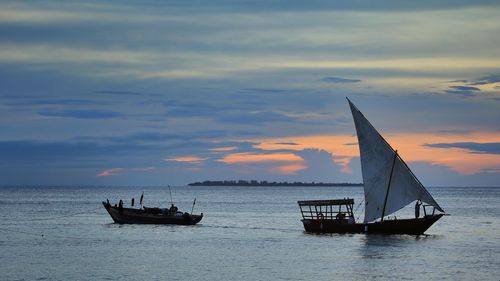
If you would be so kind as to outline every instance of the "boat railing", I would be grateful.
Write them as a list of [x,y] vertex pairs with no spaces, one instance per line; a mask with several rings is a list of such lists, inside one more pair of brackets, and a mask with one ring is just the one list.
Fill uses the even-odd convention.
[[354,199],[344,198],[345,199],[321,200],[314,200],[298,201],[298,203],[303,219],[308,220],[345,220],[350,218],[354,219],[353,208],[354,203]]
[[423,206],[424,216],[428,216],[428,209],[426,208],[431,208],[432,206],[432,213],[430,214],[431,216],[435,215],[435,212],[436,208],[434,206],[425,204],[426,205],[421,205]]

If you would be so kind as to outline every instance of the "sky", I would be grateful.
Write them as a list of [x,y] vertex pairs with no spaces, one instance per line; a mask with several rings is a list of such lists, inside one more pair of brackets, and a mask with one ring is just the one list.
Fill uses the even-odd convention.
[[0,1],[0,185],[180,185],[203,180],[246,180],[332,182],[362,182],[355,128],[346,98],[353,102],[398,152],[425,186],[500,186],[500,2],[496,1],[324,1],[214,1]]

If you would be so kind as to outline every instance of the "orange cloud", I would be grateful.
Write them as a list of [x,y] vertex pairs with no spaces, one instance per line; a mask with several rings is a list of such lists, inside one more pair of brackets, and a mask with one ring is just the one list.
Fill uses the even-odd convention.
[[157,168],[150,166],[152,167],[135,168],[131,168],[127,169],[123,168],[115,168],[104,170],[98,174],[97,175],[98,177],[102,177],[115,176],[122,174],[124,172],[148,172],[153,171]]
[[299,171],[307,168],[307,167],[303,158],[295,154],[291,153],[273,153],[263,154],[241,153],[231,153],[233,154],[228,154],[218,161],[228,164],[249,164],[267,162],[273,163],[277,163],[278,165],[271,168],[267,171],[272,173],[292,175]]
[[304,160],[303,158],[292,153],[278,153],[262,154],[240,153],[234,153],[232,154],[228,154],[218,161],[223,162],[227,164],[244,163],[272,162],[299,162]]
[[212,151],[217,152],[223,152],[236,150],[238,148],[235,146],[229,146],[227,147],[223,147],[209,149]]
[[[260,143],[254,147],[264,150],[278,150],[283,149],[299,151],[306,149],[321,149],[330,153],[335,156],[332,157],[332,161],[340,165],[343,172],[350,173],[349,165],[353,157],[359,156],[359,149],[358,149],[356,136],[350,135],[316,135],[314,136],[302,136],[253,140]],[[294,145],[289,145],[289,143],[294,143]]]
[[99,177],[104,177],[115,176],[121,174],[121,172],[125,169],[121,168],[114,168],[110,169],[104,170],[98,174],[96,175]]
[[173,161],[178,162],[195,164],[199,164],[203,161],[209,159],[207,158],[203,158],[196,156],[178,156],[180,157],[166,158],[162,159],[165,161]]
[[[387,141],[396,149],[406,162],[425,162],[436,165],[443,165],[463,175],[469,175],[489,170],[500,169],[500,155],[496,154],[476,153],[470,150],[461,148],[444,148],[430,147],[425,144],[440,143],[474,142],[479,143],[500,142],[500,132],[461,132],[453,134],[425,133],[411,133],[389,134],[385,136]],[[306,149],[322,149],[327,151],[333,155],[332,161],[342,166],[342,171],[346,173],[350,172],[349,165],[353,157],[359,157],[359,151],[356,135],[343,134],[341,135],[323,135],[286,137],[280,138],[258,139],[245,140],[260,143],[254,146],[260,149],[269,151],[283,149],[300,151]],[[292,141],[295,145],[286,145]]]
[[299,171],[307,168],[307,166],[303,164],[299,163],[295,164],[293,164],[280,166],[272,168],[271,171],[272,172],[282,174],[294,175],[295,173]]

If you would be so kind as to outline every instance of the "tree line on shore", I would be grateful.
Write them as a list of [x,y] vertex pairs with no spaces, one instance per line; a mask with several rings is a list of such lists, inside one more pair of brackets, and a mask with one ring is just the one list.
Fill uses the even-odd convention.
[[208,181],[196,182],[187,184],[190,186],[362,186],[362,183],[334,183],[312,182],[302,182],[298,181],[294,182],[286,182],[288,181],[281,182],[271,181],[273,182],[268,181],[264,181],[250,180],[251,181],[243,180],[230,180],[216,181],[212,181],[206,180]]

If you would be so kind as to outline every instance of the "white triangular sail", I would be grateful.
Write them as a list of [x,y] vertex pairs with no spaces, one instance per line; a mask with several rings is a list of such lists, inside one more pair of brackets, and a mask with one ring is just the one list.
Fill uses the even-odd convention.
[[[348,100],[350,105],[357,133],[359,145],[364,186],[365,200],[365,222],[373,221],[397,211],[414,201],[419,200],[433,206],[440,211],[444,212],[442,209],[399,156],[356,107]],[[384,204],[387,193],[387,200],[384,211]]]

